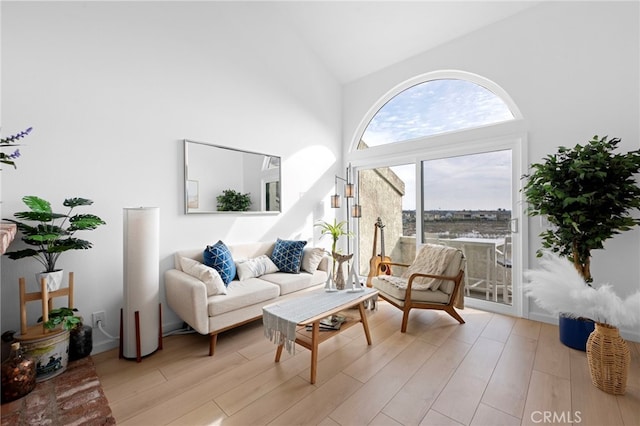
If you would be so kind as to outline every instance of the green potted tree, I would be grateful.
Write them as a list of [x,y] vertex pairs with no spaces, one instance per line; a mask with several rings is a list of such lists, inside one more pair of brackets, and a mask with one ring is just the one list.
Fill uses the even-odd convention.
[[[92,230],[106,223],[100,218],[92,214],[73,214],[75,207],[92,205],[93,201],[83,198],[70,198],[64,200],[63,205],[69,209],[66,214],[53,212],[49,202],[36,196],[25,196],[22,200],[30,210],[23,212],[17,212],[13,215],[18,219],[33,222],[32,224],[14,219],[4,219],[16,224],[18,229],[23,234],[22,241],[32,247],[5,253],[10,259],[15,260],[26,258],[33,258],[43,265],[44,269],[42,273],[50,291],[56,290],[62,281],[62,270],[56,268],[56,264],[61,254],[70,250],[90,249],[93,243],[73,236],[77,231]],[[39,283],[41,275],[37,276]]]
[[252,203],[250,197],[250,193],[243,194],[239,192],[232,189],[228,189],[223,191],[222,195],[216,196],[217,204],[217,211],[248,211]]
[[[558,152],[547,156],[542,163],[531,164],[532,173],[522,176],[526,180],[523,190],[528,206],[527,214],[531,216],[545,216],[551,227],[540,234],[543,248],[570,259],[587,286],[592,282],[591,267],[591,251],[604,248],[603,243],[617,234],[640,224],[640,219],[631,215],[634,210],[640,208],[640,189],[635,178],[640,170],[640,149],[621,154],[615,152],[621,139],[594,136],[586,145],[577,144],[574,148],[559,147]],[[568,346],[584,351],[588,336],[594,328],[593,322],[576,322],[560,314],[560,340]],[[538,256],[543,254],[539,249]],[[576,335],[577,330],[583,331]]]

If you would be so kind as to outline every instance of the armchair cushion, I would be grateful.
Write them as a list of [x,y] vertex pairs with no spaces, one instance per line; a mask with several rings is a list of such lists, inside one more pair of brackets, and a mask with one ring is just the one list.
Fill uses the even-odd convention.
[[[460,262],[453,261],[456,255],[461,257],[461,252],[454,248],[441,245],[429,244],[425,244],[418,253],[414,261],[401,276],[407,280],[411,275],[416,273],[425,274],[451,276],[456,276],[459,270]],[[438,290],[445,281],[441,279],[428,277],[416,277],[412,284],[412,290]],[[452,289],[449,289],[446,293],[450,293]]]

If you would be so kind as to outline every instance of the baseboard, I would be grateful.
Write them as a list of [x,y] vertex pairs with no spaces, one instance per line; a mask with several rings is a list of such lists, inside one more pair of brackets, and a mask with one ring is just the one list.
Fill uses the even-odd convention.
[[[558,325],[558,317],[548,314],[538,313],[531,313],[530,311],[529,319],[537,321],[557,325]],[[638,330],[634,330],[625,328],[619,328],[621,336],[627,341],[640,342],[640,333]]]
[[[119,344],[118,340],[106,340],[96,344],[94,340],[93,349],[91,353],[93,355],[103,352],[118,348]],[[183,322],[181,321],[171,323],[167,324],[163,324],[163,333],[169,333],[173,331],[181,329],[183,326]]]

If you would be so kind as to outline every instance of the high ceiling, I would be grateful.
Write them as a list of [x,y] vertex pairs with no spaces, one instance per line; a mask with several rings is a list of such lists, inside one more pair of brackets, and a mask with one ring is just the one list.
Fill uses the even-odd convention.
[[456,0],[442,1],[419,0],[409,1],[389,1],[287,1],[274,3],[281,18],[289,22],[300,36],[326,65],[328,70],[342,83],[347,83],[479,29],[540,3],[536,1],[505,0],[501,1],[460,1]]

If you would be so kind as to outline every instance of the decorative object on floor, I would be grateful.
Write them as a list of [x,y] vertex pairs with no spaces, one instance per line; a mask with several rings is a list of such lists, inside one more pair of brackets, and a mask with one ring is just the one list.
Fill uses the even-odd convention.
[[[30,127],[25,130],[13,135],[6,138],[0,138],[0,148],[10,147],[12,148],[19,145],[16,142],[26,136],[32,131],[32,127]],[[10,165],[17,169],[14,159],[15,160],[21,156],[19,149],[17,149],[13,152],[8,154],[4,152],[0,151],[0,163]]]
[[[87,325],[83,324],[83,318],[75,314],[78,310],[74,308],[62,307],[49,310],[49,320],[43,324],[46,330],[53,330],[59,327],[70,332],[69,343],[69,362],[90,355],[92,349],[92,327]],[[42,316],[37,322],[43,322]]]
[[335,285],[337,290],[345,290],[345,279],[343,267],[344,263],[350,261],[354,254],[346,255],[341,255],[337,253],[333,252],[332,257],[338,262],[338,266],[337,271],[335,277]]
[[[69,198],[64,200],[63,206],[70,208],[66,214],[53,213],[50,202],[36,196],[25,196],[22,200],[31,211],[13,213],[16,218],[34,222],[34,225],[11,219],[5,219],[16,224],[19,231],[23,233],[22,241],[35,248],[22,249],[5,253],[10,259],[15,260],[32,257],[42,264],[45,268],[44,273],[49,274],[57,271],[56,264],[61,254],[70,250],[88,249],[92,247],[92,242],[73,237],[77,231],[92,230],[106,223],[100,218],[92,214],[72,214],[76,207],[92,205],[93,201],[83,198]],[[56,283],[48,283],[50,291],[56,291],[59,287],[61,280]],[[38,285],[40,281],[38,276]]]
[[622,395],[625,393],[628,373],[630,362],[630,351],[626,341],[622,339],[617,328],[601,323],[596,323],[594,332],[589,336],[587,344],[587,358],[589,366],[592,383],[598,388],[608,393],[615,395]]
[[36,365],[36,381],[39,382],[50,379],[64,372],[67,368],[69,356],[69,344],[70,332],[67,330],[57,330],[51,333],[35,339],[23,340],[22,336],[18,336],[24,349],[25,353],[34,358]]
[[74,361],[89,356],[91,353],[93,348],[92,335],[92,327],[86,324],[81,324],[70,330],[69,353],[69,361]]
[[[20,335],[16,336],[26,354],[33,357],[36,363],[36,381],[40,382],[56,376],[65,371],[68,362],[69,340],[69,331],[61,326],[67,324],[66,317],[58,316],[56,320],[49,321],[49,313],[53,311],[53,298],[66,296],[68,309],[73,312],[74,273],[70,271],[67,287],[52,292],[48,291],[47,284],[43,278],[40,283],[42,289],[38,292],[26,293],[26,281],[24,277],[19,279],[21,328]],[[42,322],[33,326],[27,326],[27,310],[26,303],[32,301],[41,301],[42,315]]]
[[161,308],[159,301],[159,208],[155,207],[124,208],[124,275],[123,308],[121,312],[120,337],[120,358],[135,359],[140,362],[142,357],[151,354],[162,347]]
[[15,342],[11,344],[11,352],[7,360],[3,361],[1,367],[1,399],[3,404],[15,400],[24,396],[31,392],[36,387],[36,369],[34,359],[24,356],[19,342]]
[[561,312],[568,316],[575,317],[589,318],[595,321],[595,329],[589,336],[585,346],[593,384],[608,393],[621,394],[625,392],[627,372],[629,365],[629,350],[626,343],[619,335],[618,326],[635,327],[640,321],[640,312],[637,308],[640,304],[640,290],[623,300],[614,293],[610,285],[604,284],[596,288],[585,284],[584,279],[569,261],[549,251],[543,251],[539,269],[527,271],[523,274],[528,281],[524,286],[525,294],[532,297],[539,306],[548,311],[556,314]]
[[[640,219],[631,215],[634,210],[640,208],[640,189],[635,178],[640,171],[640,150],[630,151],[624,154],[614,153],[621,139],[595,136],[584,146],[578,144],[572,148],[560,147],[557,153],[547,156],[543,162],[531,165],[532,172],[522,177],[527,181],[522,189],[528,204],[527,211],[528,216],[544,216],[551,226],[541,234],[543,249],[548,249],[562,256],[570,258],[583,279],[583,287],[593,281],[590,268],[591,250],[603,249],[603,242],[623,231],[629,230],[640,223]],[[562,298],[563,289],[557,288],[553,294]],[[538,251],[539,258],[542,253]]]

